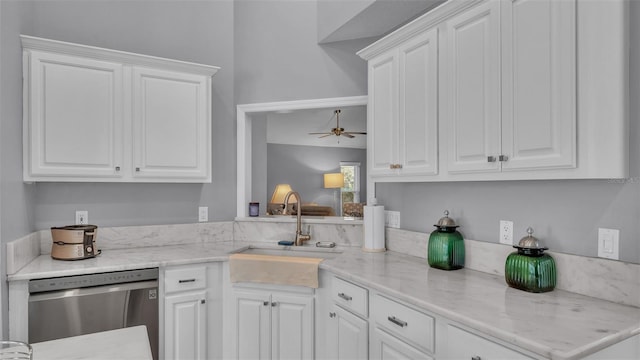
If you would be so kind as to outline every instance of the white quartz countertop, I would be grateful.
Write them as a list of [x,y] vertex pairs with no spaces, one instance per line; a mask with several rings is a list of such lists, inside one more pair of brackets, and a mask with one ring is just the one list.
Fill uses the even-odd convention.
[[115,359],[126,360],[153,360],[147,333],[145,326],[137,326],[72,337],[31,344],[33,351],[33,360],[111,360]]
[[[551,359],[578,359],[630,337],[640,333],[640,308],[620,304],[559,290],[540,294],[529,293],[508,287],[503,277],[466,269],[447,271],[430,268],[425,259],[392,252],[380,253],[366,253],[357,248],[346,248],[342,254],[332,259],[325,259],[319,267],[344,279],[354,281],[521,348]],[[9,276],[9,281],[14,281],[82,274],[215,261],[226,261],[230,251],[248,245],[240,242],[220,242],[214,243],[126,249],[118,250],[106,250],[97,258],[78,261],[61,261],[51,259],[49,255],[41,255],[18,272]]]

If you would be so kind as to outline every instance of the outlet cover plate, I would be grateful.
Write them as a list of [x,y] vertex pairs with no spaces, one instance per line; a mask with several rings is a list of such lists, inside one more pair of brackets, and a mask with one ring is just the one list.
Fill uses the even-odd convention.
[[510,221],[501,220],[500,223],[500,235],[499,239],[500,243],[509,245],[513,245],[513,223],[514,222]]
[[385,225],[386,227],[395,228],[400,228],[400,212],[398,211],[385,211]]
[[204,206],[202,206],[198,208],[198,221],[201,222],[206,222],[209,220],[208,213],[208,207]]
[[88,211],[85,210],[75,211],[75,224],[78,225],[84,225],[88,224]]
[[598,255],[599,257],[617,260],[619,259],[619,229],[598,228]]

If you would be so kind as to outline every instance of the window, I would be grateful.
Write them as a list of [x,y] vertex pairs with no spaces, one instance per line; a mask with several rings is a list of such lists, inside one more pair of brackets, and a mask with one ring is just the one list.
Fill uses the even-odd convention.
[[340,166],[341,172],[344,177],[344,186],[341,190],[341,208],[344,203],[360,203],[360,162],[340,162]]

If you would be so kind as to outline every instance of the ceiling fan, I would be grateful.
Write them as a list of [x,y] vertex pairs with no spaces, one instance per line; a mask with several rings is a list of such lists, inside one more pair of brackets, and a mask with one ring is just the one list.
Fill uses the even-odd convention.
[[341,112],[340,108],[334,111],[336,119],[336,127],[332,128],[329,132],[319,132],[309,133],[309,135],[322,135],[318,138],[322,138],[333,135],[338,136],[345,136],[349,138],[353,138],[357,135],[366,135],[366,132],[361,132],[345,131],[345,128],[340,127],[339,120],[339,115]]

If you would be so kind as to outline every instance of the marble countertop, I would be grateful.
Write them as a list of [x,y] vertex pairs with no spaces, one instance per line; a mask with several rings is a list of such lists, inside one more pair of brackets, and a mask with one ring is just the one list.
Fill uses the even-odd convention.
[[[447,271],[430,268],[425,259],[392,252],[380,253],[366,253],[357,248],[345,248],[341,255],[321,262],[320,268],[331,272],[344,279],[354,281],[521,348],[551,359],[577,359],[640,333],[640,308],[620,304],[559,290],[541,294],[534,294],[510,288],[506,284],[503,277],[466,269]],[[92,273],[215,261],[227,261],[229,252],[249,244],[237,242],[219,242],[215,243],[126,249],[105,251],[97,258],[78,261],[64,261],[54,260],[48,255],[42,255],[16,273],[7,277],[12,281]]]
[[110,360],[114,359],[129,360],[153,360],[145,325],[144,326],[137,326],[72,337],[31,344],[33,351],[33,360]]

